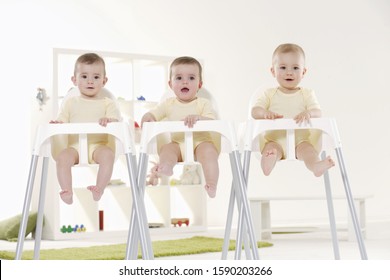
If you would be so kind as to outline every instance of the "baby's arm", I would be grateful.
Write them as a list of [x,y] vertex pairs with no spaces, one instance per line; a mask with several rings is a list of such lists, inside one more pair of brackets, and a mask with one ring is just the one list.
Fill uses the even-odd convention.
[[252,108],[251,114],[254,119],[274,119],[283,118],[283,115],[267,110],[259,106],[256,106]]
[[294,119],[296,122],[296,123],[300,124],[304,122],[309,122],[310,120],[310,118],[320,118],[322,115],[322,111],[319,109],[312,109],[310,110],[306,110],[295,116]]
[[149,111],[148,113],[145,113],[142,118],[141,121],[141,128],[143,124],[145,122],[152,122],[156,121],[156,119],[153,114],[152,115]]

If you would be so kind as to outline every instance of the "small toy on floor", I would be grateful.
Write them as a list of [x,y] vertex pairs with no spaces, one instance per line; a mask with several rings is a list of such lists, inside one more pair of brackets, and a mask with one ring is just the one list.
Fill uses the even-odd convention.
[[186,224],[186,226],[189,226],[189,218],[172,218],[171,220],[171,224],[175,226],[176,228],[176,224],[177,225],[181,227],[184,224]]
[[72,227],[71,225],[65,226],[64,224],[60,230],[63,233],[69,233],[76,232],[80,233],[81,232],[85,232],[86,230],[85,226],[82,223],[79,227],[79,225],[75,225],[75,227]]

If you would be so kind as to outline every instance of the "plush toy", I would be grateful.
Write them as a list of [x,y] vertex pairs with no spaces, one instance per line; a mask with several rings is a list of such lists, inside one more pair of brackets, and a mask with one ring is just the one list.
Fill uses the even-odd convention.
[[199,174],[198,171],[198,165],[194,164],[190,164],[192,165],[184,165],[182,173],[180,177],[180,180],[175,184],[188,185],[194,185],[199,184],[201,183],[201,179]]
[[146,185],[150,185],[155,186],[159,184],[159,180],[160,176],[157,171],[157,163],[155,162],[150,162],[154,165],[153,166],[150,170],[150,174],[148,175],[147,176]]

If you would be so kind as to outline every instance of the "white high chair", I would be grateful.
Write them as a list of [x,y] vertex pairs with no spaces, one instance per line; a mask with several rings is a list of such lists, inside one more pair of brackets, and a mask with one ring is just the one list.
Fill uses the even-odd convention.
[[110,123],[105,127],[95,123],[46,124],[38,126],[33,147],[29,173],[23,207],[21,223],[17,243],[15,259],[19,260],[22,256],[23,247],[34,185],[36,170],[39,158],[42,157],[42,169],[38,207],[38,212],[35,235],[34,254],[34,259],[39,259],[41,237],[42,233],[44,206],[49,159],[51,155],[51,138],[55,136],[62,135],[79,134],[79,153],[80,157],[78,166],[82,166],[89,165],[88,160],[88,151],[87,134],[107,134],[115,137],[115,147],[116,155],[124,155],[126,158],[131,191],[133,199],[133,204],[134,214],[137,218],[137,228],[141,246],[142,254],[145,259],[149,259],[153,255],[151,245],[148,226],[144,222],[146,215],[145,207],[143,201],[140,197],[136,176],[137,167],[135,150],[132,136],[130,130],[129,125],[123,122],[118,122],[114,123]]
[[[206,131],[220,135],[221,141],[221,151],[229,153],[230,160],[233,178],[232,191],[236,193],[240,203],[242,216],[247,226],[250,245],[248,244],[247,249],[252,248],[252,252],[247,253],[253,255],[249,258],[258,259],[257,244],[255,237],[246,191],[246,186],[243,175],[240,159],[239,146],[237,140],[237,134],[233,122],[217,120],[210,120],[208,121],[198,121],[193,128],[189,128],[181,121],[148,122],[143,124],[140,146],[138,169],[138,179],[139,187],[142,188],[141,195],[144,193],[149,154],[156,151],[157,139],[159,136],[167,133],[184,132],[185,143],[184,160],[183,164],[200,164],[194,161],[193,140],[192,133]],[[137,242],[136,230],[135,226],[130,233],[132,242]],[[135,249],[126,251],[129,258],[135,258],[137,253]],[[211,96],[207,91],[203,90],[198,95],[212,100]],[[225,243],[229,243],[229,235],[225,239]]]
[[[347,174],[341,147],[341,142],[336,122],[333,118],[312,118],[309,125],[297,125],[294,120],[290,119],[264,120],[248,120],[246,124],[243,153],[243,170],[246,183],[249,177],[250,156],[252,152],[259,152],[259,138],[264,132],[274,130],[286,130],[287,141],[286,154],[286,160],[296,160],[295,151],[295,131],[303,129],[316,129],[322,132],[322,152],[321,156],[324,160],[326,153],[330,149],[334,149],[336,153],[350,212],[360,252],[361,259],[367,259],[367,255],[359,223],[356,212],[353,198]],[[336,230],[336,226],[328,170],[324,174],[325,190],[326,194],[331,231],[334,254],[335,259],[340,259],[339,249]],[[239,225],[239,230],[246,226],[241,221]]]

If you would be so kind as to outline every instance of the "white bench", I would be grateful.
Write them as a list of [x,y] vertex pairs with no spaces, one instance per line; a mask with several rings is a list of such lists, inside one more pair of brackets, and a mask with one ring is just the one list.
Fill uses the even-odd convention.
[[[326,200],[326,196],[271,196],[267,197],[249,197],[250,207],[252,215],[254,228],[257,240],[262,240],[271,239],[272,234],[271,221],[271,216],[270,201],[286,201],[309,200]],[[358,216],[363,237],[365,238],[366,232],[366,224],[365,201],[367,199],[373,197],[373,195],[356,195],[354,199],[357,216]],[[348,215],[348,240],[356,240],[355,234],[352,221],[350,215]],[[346,199],[346,196],[333,196],[333,200]]]

